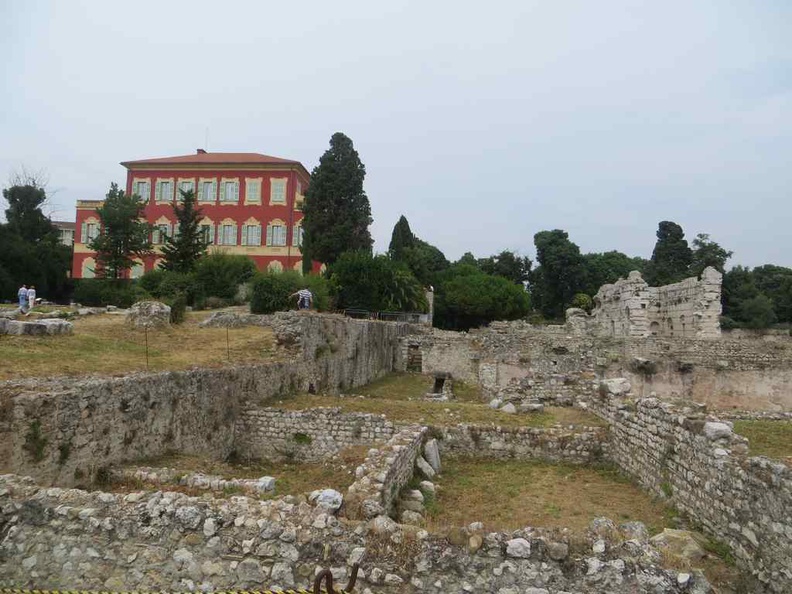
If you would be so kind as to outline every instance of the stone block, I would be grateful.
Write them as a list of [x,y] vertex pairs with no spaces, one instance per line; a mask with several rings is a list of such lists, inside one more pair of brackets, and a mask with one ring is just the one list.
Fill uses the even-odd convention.
[[424,456],[426,460],[432,467],[436,473],[441,473],[441,465],[440,454],[438,444],[436,439],[429,439],[424,446]]

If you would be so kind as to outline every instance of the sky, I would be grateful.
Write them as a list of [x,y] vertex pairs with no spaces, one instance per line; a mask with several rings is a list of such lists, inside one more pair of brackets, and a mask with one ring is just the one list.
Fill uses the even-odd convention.
[[77,199],[102,199],[112,182],[126,181],[120,161],[194,153],[197,147],[219,152],[258,152],[301,161],[310,172],[328,146],[330,135],[340,130],[352,139],[367,170],[365,189],[371,202],[375,251],[386,251],[393,226],[403,213],[415,234],[440,248],[451,261],[469,251],[482,258],[506,249],[534,258],[533,235],[541,230],[564,229],[583,252],[619,251],[650,258],[660,220],[679,222],[690,241],[701,232],[735,253],[730,265],[792,264],[792,3],[787,0],[664,0],[448,1],[228,2],[137,0],[133,2],[0,0],[0,56],[0,185],[22,169],[46,174],[53,219],[74,220]]

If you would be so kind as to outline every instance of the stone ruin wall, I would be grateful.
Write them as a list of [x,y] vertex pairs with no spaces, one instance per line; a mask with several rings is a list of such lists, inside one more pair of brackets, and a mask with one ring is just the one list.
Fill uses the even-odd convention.
[[578,398],[587,398],[596,392],[596,378],[628,377],[637,395],[687,399],[707,403],[714,406],[779,410],[792,409],[792,339],[775,335],[772,340],[722,337],[718,340],[683,338],[613,338],[588,335],[564,326],[543,327],[518,322],[494,322],[487,328],[464,333],[441,332],[408,336],[401,339],[403,353],[409,348],[420,350],[424,373],[449,371],[455,379],[481,385],[489,399],[503,392],[542,402],[568,404]]
[[30,475],[46,484],[76,485],[89,483],[100,468],[137,459],[157,456],[173,450],[191,454],[225,457],[234,447],[236,421],[249,403],[260,404],[310,388],[331,393],[363,385],[391,371],[398,358],[398,338],[410,329],[405,324],[348,320],[340,316],[289,314],[280,317],[278,333],[298,348],[293,362],[135,375],[119,378],[31,380],[0,383],[0,471]]
[[681,572],[659,569],[660,555],[647,541],[647,534],[628,523],[618,528],[608,521],[599,521],[588,538],[572,543],[562,532],[525,529],[509,533],[485,532],[478,524],[456,530],[453,543],[410,526],[399,527],[382,515],[367,523],[339,520],[334,513],[295,497],[264,501],[238,496],[223,500],[168,492],[119,494],[41,487],[19,477],[0,476],[0,509],[6,522],[5,536],[0,549],[0,569],[4,583],[18,587],[102,589],[116,591],[198,591],[308,587],[317,571],[329,566],[337,584],[344,588],[353,563],[362,564],[355,591],[397,593],[407,591],[443,594],[450,592],[486,592],[540,594],[605,591],[615,594],[678,594],[707,591],[703,577],[695,571]]
[[792,579],[792,518],[788,513],[792,506],[792,468],[766,457],[747,457],[747,440],[732,433],[730,425],[691,409],[680,408],[653,398],[639,400],[632,404],[618,399],[600,398],[589,401],[588,409],[609,422],[611,435],[607,452],[610,459],[652,493],[669,498],[671,503],[697,523],[711,536],[728,544],[740,565],[749,570],[764,584],[769,592],[788,592]]
[[340,408],[321,408],[298,411],[286,411],[275,408],[251,407],[244,408],[236,421],[234,447],[237,453],[244,458],[262,459],[275,461],[296,460],[313,462],[327,459],[348,447],[381,443],[391,439],[396,431],[394,424],[382,415],[363,413],[343,413]]
[[721,292],[722,274],[709,266],[703,272],[700,280],[692,277],[676,283],[658,287],[650,287],[636,270],[631,272],[626,279],[619,279],[616,283],[603,285],[594,297],[595,308],[587,321],[588,331],[595,335],[622,338],[643,338],[651,336],[706,339],[717,339],[720,335]]

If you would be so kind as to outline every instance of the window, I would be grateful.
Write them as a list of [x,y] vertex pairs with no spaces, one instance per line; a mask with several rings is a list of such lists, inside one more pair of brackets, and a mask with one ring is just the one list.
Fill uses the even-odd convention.
[[237,226],[234,224],[224,224],[219,226],[218,231],[220,238],[219,245],[237,245]]
[[241,245],[257,246],[261,244],[261,227],[258,225],[243,225],[242,230]]
[[271,182],[271,190],[270,203],[275,204],[286,204],[286,179],[273,179]]
[[301,182],[297,181],[296,184],[296,194],[301,196],[302,194],[302,187]]
[[214,180],[201,180],[199,188],[199,201],[208,202],[214,202],[216,197],[216,188]]
[[298,225],[293,228],[292,246],[297,247],[301,247],[303,243],[303,230],[301,225]]
[[232,180],[222,180],[220,187],[220,202],[238,202],[239,196],[239,182]]
[[202,235],[203,240],[209,244],[214,244],[215,238],[215,230],[213,224],[201,224],[200,228]]
[[164,202],[168,202],[173,200],[173,194],[174,186],[172,180],[157,180],[156,191],[155,197],[156,201]]
[[195,191],[195,183],[191,180],[185,181],[179,181],[179,194],[177,197],[178,200],[183,200],[182,193],[193,192]]
[[147,201],[150,199],[150,187],[148,181],[135,181],[133,184],[133,194],[137,194],[142,200]]
[[273,223],[267,226],[267,246],[286,246],[286,226],[280,223]]
[[171,225],[166,223],[162,223],[154,226],[152,232],[152,243],[156,245],[160,245],[164,244],[167,237],[171,235]]
[[245,198],[246,202],[253,203],[261,203],[261,179],[246,179],[246,194]]
[[94,239],[99,235],[99,227],[98,223],[94,222],[84,222],[81,226],[81,243],[87,244]]

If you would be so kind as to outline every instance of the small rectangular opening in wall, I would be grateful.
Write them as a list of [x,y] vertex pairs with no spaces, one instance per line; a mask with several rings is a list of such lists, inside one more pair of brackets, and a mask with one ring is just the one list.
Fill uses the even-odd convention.
[[422,354],[419,345],[411,344],[408,346],[407,353],[406,370],[412,372],[422,372]]
[[433,394],[443,394],[443,388],[445,381],[445,377],[435,377],[433,389]]

